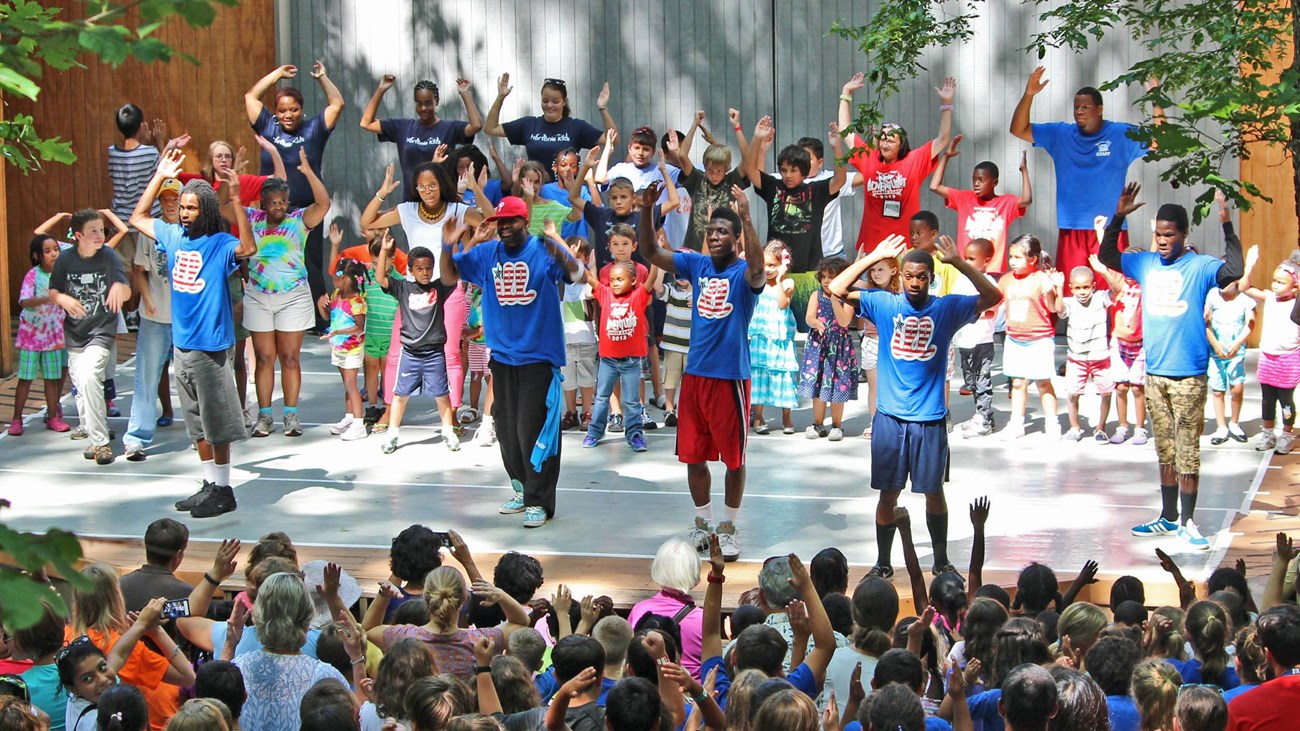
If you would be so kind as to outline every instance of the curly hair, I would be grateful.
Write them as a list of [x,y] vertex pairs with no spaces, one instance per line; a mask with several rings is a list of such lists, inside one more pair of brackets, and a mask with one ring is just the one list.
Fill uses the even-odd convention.
[[413,524],[402,531],[392,539],[390,551],[390,567],[393,574],[404,581],[419,584],[423,582],[427,574],[442,565],[439,550],[441,543],[433,530],[421,524]]
[[544,583],[543,568],[538,560],[526,554],[510,551],[503,555],[495,567],[493,577],[494,585],[521,604],[525,604],[532,599],[540,586]]

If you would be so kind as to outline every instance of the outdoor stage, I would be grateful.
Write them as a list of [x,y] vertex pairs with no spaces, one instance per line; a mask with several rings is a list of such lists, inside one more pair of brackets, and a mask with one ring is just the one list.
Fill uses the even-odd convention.
[[[240,537],[247,545],[269,531],[285,531],[313,557],[363,555],[378,575],[391,537],[412,523],[459,531],[478,555],[517,550],[540,556],[548,567],[546,596],[560,580],[590,592],[605,586],[605,571],[625,571],[649,588],[648,562],[663,539],[688,528],[693,517],[684,468],[674,457],[674,429],[647,432],[648,452],[636,455],[613,433],[597,449],[581,449],[579,431],[565,434],[557,518],[541,529],[525,530],[519,515],[499,516],[496,507],[511,494],[497,449],[474,446],[471,425],[461,452],[449,453],[441,442],[432,401],[413,399],[399,451],[382,455],[379,437],[344,443],[327,431],[343,412],[342,385],[323,343],[308,339],[303,356],[302,438],[285,438],[281,432],[235,445],[233,463],[239,510],[212,520],[191,520],[171,505],[197,489],[200,471],[181,422],[161,430],[146,462],[128,463],[119,455],[127,418],[111,418],[118,460],[103,468],[80,456],[86,444],[46,431],[37,415],[30,417],[23,437],[0,436],[0,495],[13,502],[3,519],[12,528],[38,531],[55,525],[95,539],[139,539],[148,523],[165,515],[185,521],[191,530],[193,556],[205,555],[201,540]],[[1143,541],[1129,536],[1130,525],[1153,518],[1159,502],[1154,445],[1047,442],[1033,396],[1029,436],[1011,443],[992,437],[952,440],[952,481],[949,487],[951,559],[964,570],[969,558],[971,532],[966,505],[977,496],[990,496],[986,573],[1003,583],[1031,560],[1049,564],[1067,581],[1088,558],[1099,562],[1104,577],[1132,573],[1150,582],[1166,582],[1151,552],[1159,546],[1177,559],[1188,578],[1202,578],[1222,561],[1232,540],[1228,527],[1248,507],[1272,456],[1234,442],[1212,448],[1204,438],[1202,488],[1196,519],[1213,546],[1209,552],[1189,553],[1175,537]],[[869,487],[869,443],[860,437],[866,418],[865,398],[847,408],[844,442],[808,441],[801,432],[810,420],[810,407],[795,412],[798,435],[751,436],[748,487],[740,525],[743,573],[752,573],[767,556],[794,551],[808,561],[819,549],[836,545],[850,558],[854,582],[874,560],[873,494]],[[931,564],[921,499],[906,494],[923,567]],[[129,360],[117,369],[118,405],[128,415],[133,371]],[[1248,389],[1246,430],[1253,436],[1258,427],[1258,396]],[[972,415],[971,399],[953,392],[954,422]],[[994,402],[1003,420],[1010,401],[1000,387]],[[721,467],[715,464],[715,503],[721,515]],[[898,547],[894,553],[900,587],[906,586]],[[129,570],[142,559],[134,549],[123,560]],[[1095,413],[1095,395],[1084,398],[1084,415]],[[76,408],[68,395],[65,408],[71,422]],[[203,570],[197,558],[185,568]]]

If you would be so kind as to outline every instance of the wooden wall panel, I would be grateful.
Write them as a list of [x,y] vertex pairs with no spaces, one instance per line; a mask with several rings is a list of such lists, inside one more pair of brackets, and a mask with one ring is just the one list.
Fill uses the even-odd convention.
[[[169,63],[145,64],[130,60],[115,70],[90,58],[81,59],[87,67],[63,72],[47,70],[41,81],[42,91],[37,102],[7,97],[7,114],[32,113],[42,134],[72,140],[79,161],[70,166],[49,164],[25,177],[10,166],[6,172],[8,282],[11,307],[16,305],[20,281],[30,267],[27,244],[35,227],[53,213],[87,207],[106,208],[112,201],[105,148],[121,140],[112,118],[119,105],[130,102],[141,107],[150,123],[157,117],[166,120],[172,137],[186,131],[194,138],[186,150],[186,169],[197,170],[211,140],[222,139],[257,150],[241,103],[244,90],[275,65],[274,0],[242,0],[238,7],[219,9],[216,21],[209,28],[191,29],[180,20],[168,25],[158,36],[168,44],[199,59],[199,67],[179,58]],[[68,12],[79,11],[84,6],[73,2]]]

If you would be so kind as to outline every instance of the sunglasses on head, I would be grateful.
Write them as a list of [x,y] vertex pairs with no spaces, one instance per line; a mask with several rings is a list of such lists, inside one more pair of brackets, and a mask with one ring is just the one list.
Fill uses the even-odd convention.
[[556,86],[562,88],[567,89],[567,85],[565,81],[561,79],[553,78],[545,78],[543,84],[545,86]]
[[[0,676],[0,694],[13,695],[17,697],[25,704],[30,705],[31,701],[30,694],[27,684],[21,676],[14,674],[4,674]],[[8,688],[12,688],[14,692],[6,692]]]
[[91,639],[86,635],[82,635],[72,640],[55,653],[55,662],[61,661],[75,648],[82,645],[91,644]]

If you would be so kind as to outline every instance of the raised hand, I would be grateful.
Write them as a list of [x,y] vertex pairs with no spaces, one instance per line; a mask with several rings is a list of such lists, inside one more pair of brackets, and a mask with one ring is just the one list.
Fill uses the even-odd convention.
[[709,555],[710,573],[715,576],[719,577],[723,577],[725,572],[725,560],[721,551],[719,542],[716,533],[709,536]]
[[503,73],[498,80],[498,96],[503,98],[507,96],[512,92],[513,88],[510,84],[510,77],[509,73]]
[[443,244],[449,246],[457,244],[468,229],[467,224],[461,219],[450,215],[443,225]]
[[1221,223],[1227,223],[1231,221],[1230,209],[1226,197],[1221,190],[1216,188],[1214,194],[1215,200],[1218,206],[1219,216]]
[[544,222],[543,232],[546,237],[551,238],[559,238],[560,234],[553,220],[547,218]]
[[701,110],[698,110],[695,115],[694,120],[695,124],[698,126],[702,126],[705,119],[705,111]]
[[960,143],[965,136],[961,134],[957,134],[951,141],[945,153],[946,159],[951,159],[958,156],[960,152],[958,148]]
[[728,119],[733,129],[740,126],[741,122],[741,118],[739,110],[732,108],[728,108]]
[[1135,201],[1141,189],[1141,185],[1135,182],[1131,182],[1125,185],[1117,204],[1116,211],[1116,215],[1126,217],[1137,210],[1144,205],[1144,203]]
[[431,160],[437,164],[441,164],[448,159],[447,151],[448,149],[447,145],[445,144],[440,144],[436,147]]
[[1065,273],[1058,270],[1053,270],[1049,272],[1049,278],[1053,288],[1059,289],[1064,286],[1065,278]]
[[582,598],[580,602],[580,608],[581,622],[589,628],[593,627],[599,620],[601,612],[600,606],[596,601],[594,595],[587,595]]
[[910,529],[910,513],[906,507],[898,506],[894,510],[894,524],[901,530],[905,530]]
[[474,645],[474,654],[477,665],[490,666],[492,660],[496,655],[492,641],[488,636],[483,636],[478,638]]
[[387,165],[385,172],[385,178],[383,183],[378,190],[378,194],[380,198],[384,198],[396,190],[400,187],[400,183],[395,180],[395,165],[391,163]]
[[731,190],[733,200],[732,207],[742,220],[748,219],[750,213],[750,206],[748,198],[742,189],[737,185],[733,185]]
[[336,221],[330,224],[328,231],[328,239],[332,247],[337,248],[341,246],[343,238],[343,233]]
[[942,105],[951,105],[955,97],[957,83],[954,77],[945,77],[941,86],[934,89]]
[[476,227],[475,231],[470,240],[470,244],[475,245],[494,238],[496,230],[496,222],[484,220]]
[[970,520],[973,526],[985,526],[990,512],[990,499],[986,496],[982,496],[970,504],[969,512]]
[[470,80],[459,76],[456,80],[457,91],[461,93],[466,93],[470,90],[471,86]]
[[833,121],[828,124],[828,138],[833,145],[842,141],[843,138],[837,122]]
[[864,88],[865,84],[864,80],[865,76],[863,72],[856,72],[842,87],[842,94],[851,95],[858,90]]
[[841,722],[838,705],[833,688],[829,693],[829,698],[827,706],[822,713],[822,727],[823,731],[841,731]]
[[291,64],[281,65],[277,70],[280,79],[291,79],[296,77],[298,70],[296,66]]
[[386,91],[394,86],[395,82],[395,76],[391,74],[386,74],[381,77],[381,80],[378,86],[379,90]]
[[359,661],[365,658],[367,639],[365,634],[352,615],[347,610],[341,610],[336,618],[339,625],[341,625],[339,632],[350,660]]
[[1276,536],[1276,548],[1275,559],[1288,563],[1295,559],[1297,553],[1294,547],[1292,538],[1284,533],[1278,533]]
[[940,236],[939,242],[940,258],[941,261],[948,264],[953,264],[962,259],[952,238],[945,234]]
[[395,247],[395,240],[387,229],[385,229],[381,241],[381,251],[386,252],[391,255]]
[[611,128],[607,130],[606,139],[606,146],[611,148],[617,144],[619,137],[617,130]]
[[176,178],[182,170],[181,165],[185,158],[184,153],[178,149],[173,149],[161,158],[158,167],[158,173],[165,178]]
[[566,695],[571,698],[576,698],[589,686],[596,681],[597,675],[595,668],[587,667],[580,672],[579,674],[563,684],[557,692],[557,694]]
[[919,619],[908,626],[907,631],[909,638],[920,638],[929,628],[934,620],[935,614],[935,610],[933,606],[927,606]]
[[[1022,150],[1022,152],[1018,169],[1023,173],[1027,171],[1027,151]],[[960,138],[960,135],[957,136]]]
[[480,579],[472,582],[471,586],[473,593],[477,594],[485,598],[480,602],[481,606],[492,606],[496,604],[504,594],[499,588],[484,580]]
[[299,147],[298,164],[295,168],[306,175],[311,173],[311,169],[307,154],[306,146]]
[[609,101],[611,95],[609,82],[607,80],[603,85],[601,90],[598,95],[597,102],[597,106],[599,110],[604,111],[608,108]]
[[1099,567],[1098,562],[1091,560],[1087,560],[1081,569],[1075,581],[1086,585],[1094,584],[1098,581],[1096,577]]
[[786,608],[789,622],[795,637],[806,637],[811,635],[812,629],[806,605],[803,601],[797,599],[790,602]]
[[313,63],[313,67],[310,75],[314,79],[318,80],[322,77],[327,75],[327,71],[325,65],[319,60],[315,60]]
[[334,562],[328,562],[324,568],[322,574],[322,583],[315,586],[317,593],[322,597],[337,596],[341,578],[342,568]]
[[1258,245],[1252,245],[1247,251],[1245,255],[1245,270],[1252,270],[1258,262],[1259,256],[1259,249]]
[[642,639],[642,645],[651,658],[657,661],[668,658],[666,647],[662,635],[658,632],[653,631],[647,633]]
[[882,256],[889,258],[896,258],[902,254],[906,249],[906,241],[905,237],[899,234],[892,234],[878,243],[876,251]]
[[661,193],[663,186],[663,181],[654,181],[641,191],[641,198],[642,210],[652,210]]
[[1039,65],[1030,75],[1026,85],[1025,94],[1029,96],[1034,96],[1041,92],[1049,82],[1043,79],[1045,72],[1045,67]]
[[568,617],[571,610],[572,602],[571,591],[567,585],[561,584],[557,587],[556,593],[552,596],[551,603],[556,612],[557,616],[561,616]]
[[242,546],[240,539],[224,539],[219,547],[214,558],[211,570],[214,578],[220,583],[234,574],[237,564],[236,559]]
[[667,139],[666,141],[667,151],[676,155],[680,149],[680,145],[676,131],[674,128],[670,127],[667,130]]
[[1168,554],[1161,549],[1157,548],[1155,552],[1160,564],[1161,568],[1165,571],[1176,576],[1181,576],[1181,570],[1173,561]]

